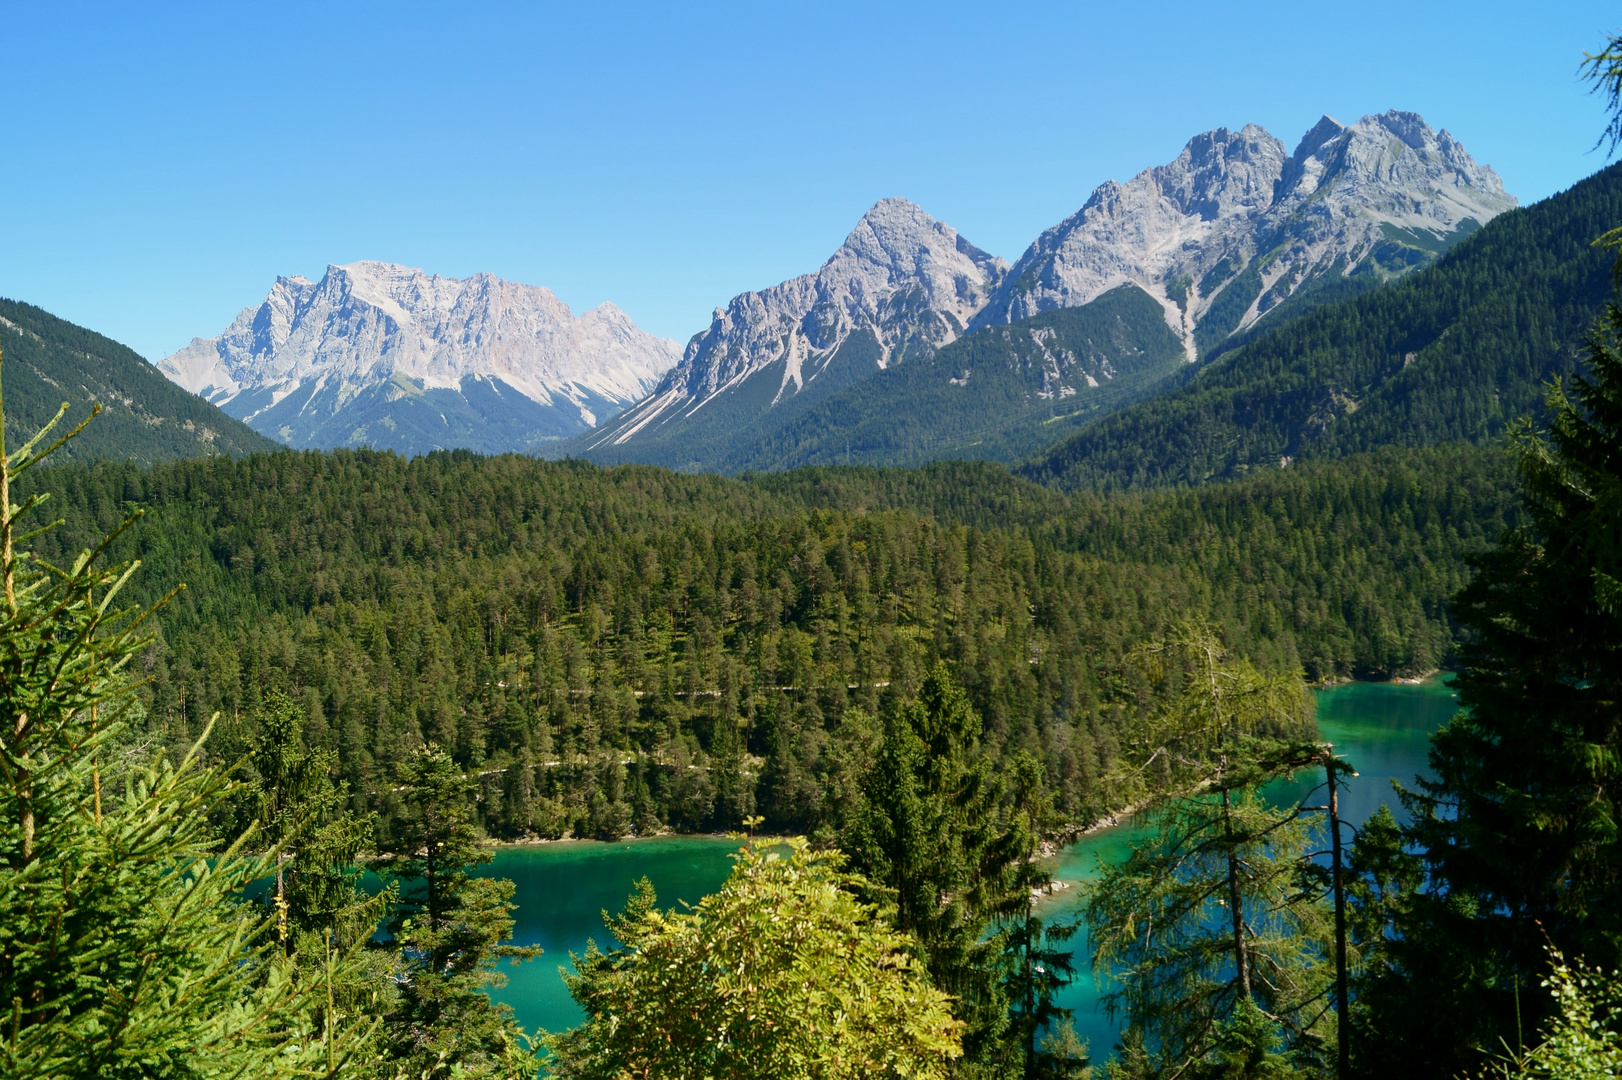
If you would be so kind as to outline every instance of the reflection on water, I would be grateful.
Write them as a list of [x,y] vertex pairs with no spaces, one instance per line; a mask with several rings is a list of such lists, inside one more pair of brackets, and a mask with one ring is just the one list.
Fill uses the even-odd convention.
[[[1394,779],[1412,788],[1415,775],[1427,773],[1428,735],[1448,722],[1457,708],[1455,698],[1440,676],[1415,684],[1381,683],[1350,683],[1317,692],[1319,734],[1359,772],[1342,790],[1339,809],[1344,820],[1361,824],[1384,803],[1403,816],[1391,784]],[[1059,995],[1059,1004],[1073,1010],[1077,1034],[1090,1041],[1095,1058],[1101,1060],[1113,1044],[1118,1028],[1098,1007],[1100,990],[1086,969],[1085,933],[1076,936],[1078,979]],[[1098,878],[1100,865],[1122,862],[1144,829],[1130,822],[1089,837],[1061,853],[1057,875],[1062,880],[1084,883]],[[1313,770],[1298,779],[1271,784],[1264,794],[1279,804],[1301,801],[1323,782],[1322,770]],[[1057,896],[1050,910],[1053,915],[1076,914],[1083,901],[1083,888]]]
[[[521,1025],[557,1031],[578,1024],[583,1018],[558,977],[558,965],[567,964],[569,950],[582,951],[589,936],[607,947],[601,912],[620,910],[638,877],[650,877],[664,906],[695,901],[718,886],[730,870],[729,854],[738,847],[736,840],[685,837],[606,844],[587,842],[504,848],[481,874],[509,877],[517,884],[516,942],[542,945],[547,951],[543,958],[505,971],[510,983],[492,996],[511,1004]],[[1390,784],[1393,778],[1411,786],[1414,775],[1425,772],[1429,734],[1447,722],[1457,705],[1439,677],[1417,685],[1353,683],[1318,692],[1319,730],[1359,771],[1340,797],[1343,817],[1361,823],[1384,801],[1398,809]],[[1142,829],[1130,823],[1094,834],[1059,854],[1057,876],[1076,886],[1055,898],[1048,913],[1062,917],[1078,910],[1086,883],[1096,878],[1100,864],[1122,860]],[[1061,1004],[1074,1010],[1077,1033],[1091,1041],[1100,1060],[1114,1042],[1115,1026],[1096,1009],[1099,992],[1085,968],[1085,941],[1076,937],[1080,977],[1061,996]],[[1319,775],[1274,785],[1268,795],[1280,801],[1300,799],[1322,780]]]

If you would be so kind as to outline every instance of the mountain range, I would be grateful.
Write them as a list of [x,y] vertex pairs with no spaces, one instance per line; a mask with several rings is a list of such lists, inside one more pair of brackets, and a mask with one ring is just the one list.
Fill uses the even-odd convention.
[[1103,183],[1077,213],[1042,234],[1020,259],[975,325],[1014,321],[1051,309],[1078,306],[1129,280],[1154,295],[1196,352],[1211,352],[1270,313],[1324,289],[1336,294],[1403,275],[1517,203],[1490,168],[1478,165],[1446,131],[1433,131],[1418,114],[1392,110],[1346,126],[1325,115],[1288,154],[1284,144],[1254,124],[1233,133],[1223,128],[1197,136],[1167,165],[1144,170],[1125,184]]
[[546,288],[508,282],[488,273],[457,280],[387,263],[361,262],[329,268],[318,283],[302,277],[279,277],[263,303],[244,309],[222,335],[197,340],[157,365],[170,379],[268,436],[293,447],[326,448],[366,444],[411,455],[444,448],[465,448],[487,453],[534,450],[545,442],[587,430],[645,395],[678,357],[677,344],[646,333],[614,306],[606,303],[577,317]]
[[197,340],[159,365],[170,378],[282,443],[306,448],[368,444],[412,454],[449,446],[731,471],[837,461],[908,463],[949,455],[1016,460],[1118,408],[1152,395],[1194,361],[1208,361],[1285,317],[1405,276],[1516,204],[1494,172],[1415,114],[1393,111],[1345,125],[1325,116],[1292,151],[1257,125],[1196,135],[1172,162],[1099,187],[1075,214],[1042,233],[1012,267],[902,198],[875,203],[818,271],[733,298],[684,349],[645,333],[609,304],[575,318],[549,291],[481,274],[461,281],[376,262],[330,267],[320,282],[284,277],[218,337]]
[[[1015,460],[1106,412],[1144,397],[1190,362],[1218,355],[1268,324],[1407,275],[1516,204],[1492,169],[1477,164],[1446,131],[1434,131],[1417,114],[1392,111],[1346,126],[1326,116],[1287,154],[1285,145],[1257,126],[1199,134],[1173,162],[1097,188],[1081,210],[1042,234],[1009,270],[903,199],[877,203],[818,273],[735,299],[689,347],[648,398],[604,426],[544,450],[603,462],[634,461],[729,472],[841,461],[908,464],[950,455]],[[1104,303],[1089,318],[1058,318],[1054,312],[1086,309]]]
[[1234,478],[1312,458],[1333,458],[1386,447],[1495,442],[1514,419],[1540,413],[1550,380],[1576,371],[1585,337],[1611,299],[1611,253],[1593,243],[1622,219],[1622,165],[1613,165],[1554,196],[1497,218],[1433,265],[1392,285],[1284,322],[1145,400],[1088,424],[1020,464],[1017,471],[1038,482],[1069,489],[1110,489],[1191,484]]

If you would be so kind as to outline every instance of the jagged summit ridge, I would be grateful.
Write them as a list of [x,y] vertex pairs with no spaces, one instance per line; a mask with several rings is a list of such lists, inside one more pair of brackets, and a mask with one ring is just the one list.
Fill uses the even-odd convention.
[[1517,204],[1490,167],[1478,165],[1448,131],[1435,131],[1417,114],[1393,110],[1345,125],[1325,115],[1288,154],[1283,143],[1256,125],[1208,132],[1191,139],[1174,162],[1145,170],[1127,182],[1102,184],[1076,214],[1043,233],[1014,266],[974,325],[1015,321],[1042,311],[1084,304],[1124,282],[1134,282],[1164,304],[1169,322],[1185,336],[1194,359],[1196,339],[1211,343],[1242,330],[1297,293],[1359,275],[1381,281],[1429,261],[1449,243]]
[[869,338],[876,349],[871,370],[879,370],[907,356],[932,351],[960,336],[1008,271],[1006,262],[983,251],[906,199],[887,197],[868,210],[821,269],[763,290],[743,293],[715,312],[710,326],[690,341],[681,359],[646,401],[588,440],[591,446],[617,445],[705,409],[712,400],[770,372],[774,378],[767,408],[800,394],[827,371],[853,337]]
[[[267,434],[295,445],[330,446],[369,442],[412,452],[465,442],[403,437],[388,405],[424,395],[481,396],[481,411],[502,413],[501,399],[526,417],[531,442],[576,433],[646,394],[678,358],[677,344],[643,332],[620,310],[607,303],[576,317],[549,289],[507,281],[487,272],[458,280],[388,263],[366,261],[330,267],[318,283],[299,276],[279,277],[262,304],[244,309],[221,336],[196,340],[157,366],[174,381]],[[350,414],[361,401],[369,418]]]

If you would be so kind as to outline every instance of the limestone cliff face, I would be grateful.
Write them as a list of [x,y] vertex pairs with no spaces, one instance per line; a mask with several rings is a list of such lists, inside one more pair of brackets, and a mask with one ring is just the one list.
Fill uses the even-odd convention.
[[1198,343],[1219,344],[1295,296],[1342,281],[1382,281],[1427,263],[1453,242],[1516,204],[1492,169],[1478,164],[1446,131],[1435,132],[1417,114],[1392,111],[1346,126],[1326,116],[1304,136],[1293,153],[1259,126],[1209,132],[1192,139],[1174,162],[1143,171],[1126,183],[1102,184],[1078,212],[1042,234],[1016,264],[974,325],[1009,322],[1055,308],[1079,306],[1130,280],[1163,302],[1169,322],[1185,336],[1194,360]]
[[913,356],[927,354],[960,336],[1003,279],[1008,264],[968,243],[955,231],[904,199],[884,199],[871,208],[820,270],[763,290],[741,294],[715,313],[710,327],[690,340],[679,364],[665,376],[649,399],[585,439],[589,449],[668,437],[699,422],[701,411],[713,414],[747,398],[746,420],[837,382],[845,384]]
[[174,381],[266,434],[297,447],[331,447],[364,443],[412,453],[460,445],[489,452],[524,448],[582,431],[645,395],[680,357],[677,344],[640,331],[625,314],[607,303],[576,318],[549,290],[480,274],[461,281],[383,262],[332,266],[318,283],[301,277],[279,278],[262,304],[245,309],[218,338],[198,339],[157,366]]

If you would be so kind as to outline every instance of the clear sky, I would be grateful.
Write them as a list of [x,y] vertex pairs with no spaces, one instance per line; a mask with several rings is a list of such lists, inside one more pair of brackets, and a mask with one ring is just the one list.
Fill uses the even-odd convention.
[[1196,132],[1257,122],[1291,146],[1324,112],[1345,121],[1393,107],[1418,111],[1496,169],[1523,203],[1554,193],[1602,166],[1603,105],[1577,78],[1581,56],[1622,23],[1622,11],[1602,2],[1110,3],[947,3],[533,4],[473,3],[77,4],[0,2],[0,291],[123,341],[153,360],[221,329],[284,273],[319,277],[327,264],[379,258],[457,277],[480,271],[551,288],[577,312],[610,299],[650,331],[684,341],[733,295],[817,268],[875,199],[906,196],[980,246],[1013,261],[1039,232],[1077,210],[1095,185],[1171,159]]

